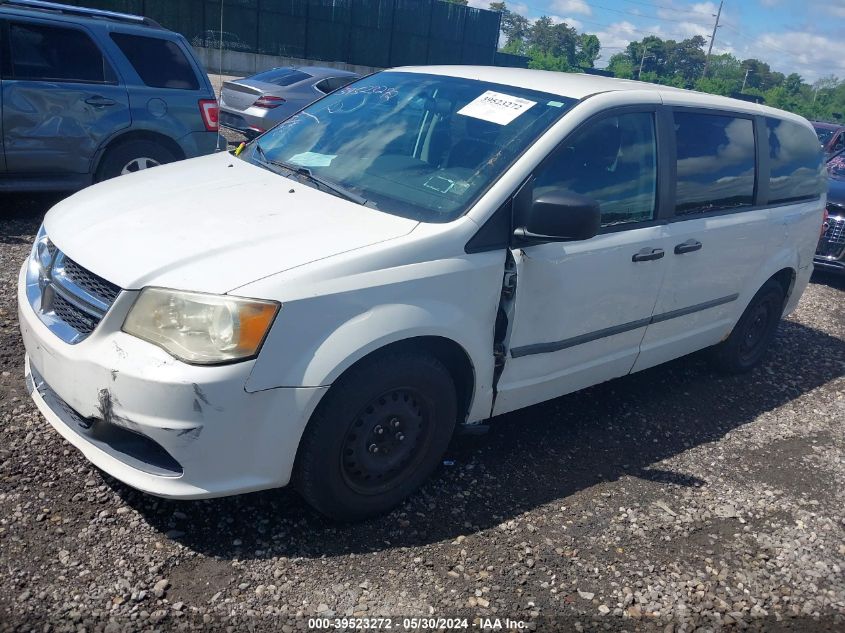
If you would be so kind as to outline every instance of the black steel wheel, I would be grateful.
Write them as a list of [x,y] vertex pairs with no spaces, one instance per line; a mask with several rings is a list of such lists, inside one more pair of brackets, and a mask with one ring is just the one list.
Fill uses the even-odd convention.
[[433,404],[415,389],[408,387],[394,389],[379,396],[365,406],[355,418],[344,437],[341,459],[341,471],[348,486],[360,494],[378,494],[391,488],[397,481],[402,479],[406,471],[416,468],[430,439],[431,419]]
[[728,338],[711,350],[711,359],[717,368],[727,373],[745,373],[761,362],[774,336],[784,308],[785,296],[782,286],[776,280],[768,280],[752,299]]
[[379,352],[353,367],[332,386],[315,412],[302,438],[295,467],[294,484],[306,500],[321,513],[339,520],[358,520],[386,512],[418,488],[437,466],[451,438],[457,418],[457,400],[455,387],[450,373],[440,360],[422,350]]

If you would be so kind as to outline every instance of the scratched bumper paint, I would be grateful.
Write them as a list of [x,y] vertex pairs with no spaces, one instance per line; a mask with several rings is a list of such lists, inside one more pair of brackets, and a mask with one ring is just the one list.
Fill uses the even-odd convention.
[[181,465],[181,476],[155,475],[133,466],[120,452],[93,445],[71,427],[78,422],[63,407],[52,405],[35,389],[32,398],[51,425],[98,467],[131,486],[158,496],[181,498],[205,498],[281,486],[289,482],[298,439],[324,388],[284,388],[248,393],[243,389],[254,361],[211,367],[192,366],[176,360],[162,349],[119,331],[124,317],[134,299],[135,292],[123,292],[93,334],[75,346],[64,343],[43,325],[19,290],[18,303],[20,327],[27,353],[26,374],[35,374],[83,420],[101,421],[131,430],[153,440]]

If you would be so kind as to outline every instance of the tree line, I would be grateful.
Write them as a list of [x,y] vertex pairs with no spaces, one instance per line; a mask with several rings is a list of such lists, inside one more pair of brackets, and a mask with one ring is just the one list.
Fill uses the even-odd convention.
[[[605,69],[616,77],[634,79],[727,96],[761,97],[767,105],[794,112],[813,120],[841,121],[845,115],[845,82],[821,69],[823,77],[810,85],[797,73],[785,75],[772,69],[769,64],[756,58],[740,59],[728,53],[711,56],[708,62],[706,50],[707,39],[697,35],[680,41],[652,36],[630,42],[624,50],[611,56]],[[531,22],[525,17],[510,10],[504,2],[490,2],[489,9],[501,13],[501,51],[529,57],[528,68],[559,71],[580,72],[594,67],[601,50],[600,40],[595,34],[581,33],[565,23],[554,23],[548,15]],[[467,4],[467,0],[446,0],[460,4]]]

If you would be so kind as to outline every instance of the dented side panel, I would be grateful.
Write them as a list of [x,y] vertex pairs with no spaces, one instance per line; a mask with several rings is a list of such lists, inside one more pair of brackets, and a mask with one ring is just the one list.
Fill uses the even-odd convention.
[[[632,255],[644,248],[667,248],[664,226],[654,226],[601,235],[581,242],[543,244],[512,250],[516,281],[510,328],[505,339],[507,358],[498,381],[494,416],[550,399],[628,373],[636,360],[645,325],[637,323],[651,317],[664,275],[662,261],[632,262]],[[593,333],[611,332],[619,326],[622,331],[588,340]]]
[[[179,362],[157,347],[120,332],[123,314],[133,299],[125,293],[117,301],[101,331],[76,345],[55,344],[57,340],[19,295],[20,326],[27,354],[28,383],[34,400],[53,427],[99,467],[135,487],[160,496],[187,498],[211,497],[285,485],[289,480],[295,456],[298,436],[325,389],[317,388],[274,389],[252,394],[244,390],[253,362],[216,367],[198,367]],[[154,442],[178,463],[172,470],[179,476],[156,474],[155,463],[149,468],[121,452],[120,444],[103,441],[109,428],[125,430]]]

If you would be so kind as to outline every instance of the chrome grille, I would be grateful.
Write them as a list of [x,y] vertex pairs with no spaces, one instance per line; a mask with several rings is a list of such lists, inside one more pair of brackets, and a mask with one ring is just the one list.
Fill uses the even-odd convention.
[[81,334],[86,335],[90,334],[96,327],[100,320],[90,315],[81,309],[73,305],[61,296],[57,294],[53,297],[52,304],[52,308],[55,315],[69,326]]
[[841,215],[833,215],[833,213],[841,214],[845,209],[830,204],[827,211],[831,214],[828,218],[825,225],[826,227],[819,242],[816,254],[823,257],[840,258],[845,250],[845,214]]
[[94,331],[121,291],[119,287],[96,275],[69,258],[53,244],[41,231],[33,251],[33,255],[28,264],[26,293],[30,304],[42,322],[62,340],[72,344],[82,341]]
[[845,217],[829,217],[827,223],[827,227],[822,236],[822,239],[835,244],[845,245]]
[[110,304],[115,300],[120,291],[119,287],[107,281],[85,269],[69,258],[65,257],[64,262],[64,273],[70,280],[90,293],[102,299]]

